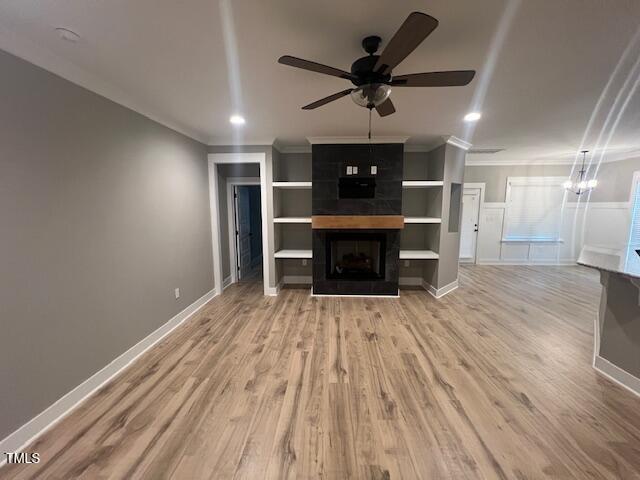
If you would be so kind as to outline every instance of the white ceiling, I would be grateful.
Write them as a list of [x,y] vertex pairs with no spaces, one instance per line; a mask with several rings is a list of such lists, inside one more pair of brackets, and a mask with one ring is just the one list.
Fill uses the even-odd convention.
[[[398,113],[386,118],[373,117],[374,135],[408,135],[413,144],[428,144],[441,135],[456,135],[481,148],[505,148],[490,157],[498,161],[557,161],[572,158],[587,130],[586,148],[605,147],[617,154],[640,149],[640,94],[630,95],[640,76],[640,68],[632,69],[640,53],[640,38],[634,36],[640,24],[640,0],[440,0],[422,1],[326,0],[319,2],[295,0],[135,0],[3,0],[0,4],[0,47],[209,144],[278,142],[282,145],[302,145],[307,136],[350,136],[367,134],[367,110],[356,106],[348,97],[314,111],[301,111],[300,106],[350,86],[348,81],[277,65],[278,56],[290,54],[348,70],[351,62],[364,54],[359,46],[364,35],[377,34],[387,41],[411,11],[423,11],[439,19],[440,26],[394,73],[398,74],[451,69],[476,69],[479,73],[468,88],[394,88],[392,95]],[[483,117],[474,132],[466,131],[461,117],[482,99]],[[83,40],[74,44],[59,39],[53,29],[60,26],[79,32]],[[229,115],[240,110],[248,120],[240,132],[228,123]],[[610,77],[611,83],[587,132],[591,115]],[[611,78],[622,54],[635,38],[628,55]],[[235,100],[230,84],[240,87]],[[224,20],[229,27],[225,50]],[[496,68],[491,68],[492,51]]]

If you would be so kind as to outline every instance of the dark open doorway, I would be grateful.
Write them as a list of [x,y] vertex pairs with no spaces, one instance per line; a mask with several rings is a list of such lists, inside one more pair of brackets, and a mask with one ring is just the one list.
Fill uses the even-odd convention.
[[262,259],[263,255],[262,246],[261,194],[259,185],[234,185],[234,216],[236,256],[235,260],[238,281],[262,281]]

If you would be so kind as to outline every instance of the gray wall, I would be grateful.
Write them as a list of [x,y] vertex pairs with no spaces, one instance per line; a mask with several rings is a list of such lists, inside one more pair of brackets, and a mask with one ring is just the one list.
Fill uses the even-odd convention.
[[507,177],[514,176],[526,177],[529,176],[559,176],[557,177],[569,176],[571,169],[571,165],[518,165],[496,166],[465,166],[464,181],[467,183],[482,182],[486,183],[485,196],[485,202],[505,202],[506,186]]
[[[206,147],[127,109],[8,54],[0,51],[0,388],[0,439],[5,437],[213,288],[213,280]],[[174,287],[181,288],[181,299],[174,299]]]
[[[568,178],[571,172],[571,165],[521,165],[499,166],[471,166],[467,165],[465,169],[465,182],[486,182],[485,202],[504,202],[506,193],[506,181],[508,176],[564,176]],[[634,171],[640,170],[640,157],[613,162],[602,163],[598,172],[597,177],[599,184],[591,196],[591,201],[600,202],[625,202],[629,200],[632,176]]]

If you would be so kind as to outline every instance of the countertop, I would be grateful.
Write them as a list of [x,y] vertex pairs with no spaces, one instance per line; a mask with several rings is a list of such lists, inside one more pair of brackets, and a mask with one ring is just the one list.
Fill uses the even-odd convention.
[[627,245],[616,252],[610,250],[587,246],[583,248],[577,262],[578,264],[610,272],[617,273],[631,277],[640,279],[640,251],[631,248]]

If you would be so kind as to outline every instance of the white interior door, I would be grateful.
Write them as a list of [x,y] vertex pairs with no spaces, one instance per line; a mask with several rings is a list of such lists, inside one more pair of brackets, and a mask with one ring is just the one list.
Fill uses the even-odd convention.
[[249,191],[247,187],[235,186],[234,192],[236,227],[236,247],[237,257],[238,279],[245,277],[251,270],[251,232],[250,209],[250,202]]
[[463,193],[462,204],[462,217],[461,228],[460,251],[460,260],[464,262],[476,263],[476,252],[477,238],[481,191],[477,188],[465,188]]

